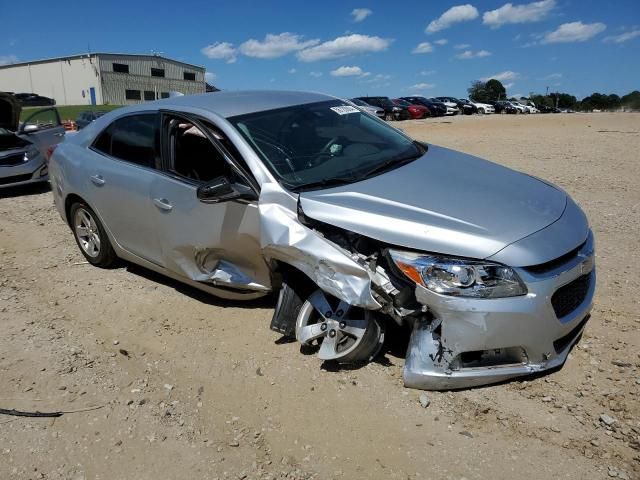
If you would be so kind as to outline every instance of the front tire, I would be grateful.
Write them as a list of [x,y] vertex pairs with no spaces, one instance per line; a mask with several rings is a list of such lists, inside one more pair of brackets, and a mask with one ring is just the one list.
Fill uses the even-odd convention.
[[93,211],[88,205],[82,202],[77,202],[72,205],[70,209],[70,221],[76,242],[81,252],[88,262],[95,266],[103,268],[108,268],[114,265],[117,260],[117,257],[102,224]]
[[361,363],[370,361],[379,353],[384,341],[384,330],[382,322],[373,312],[352,306],[345,302],[327,295],[322,290],[318,289],[309,295],[298,311],[296,322],[296,339],[304,345],[319,347],[317,354],[321,360],[343,363]]
[[389,113],[385,114],[385,120],[389,122],[394,120],[394,118],[393,114]]

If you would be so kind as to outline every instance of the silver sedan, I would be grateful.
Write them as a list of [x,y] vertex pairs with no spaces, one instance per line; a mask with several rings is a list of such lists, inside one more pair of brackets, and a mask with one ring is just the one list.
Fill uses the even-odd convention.
[[320,360],[345,363],[369,361],[381,351],[387,326],[395,324],[411,330],[404,375],[406,386],[425,389],[451,389],[491,383],[561,366],[588,321],[595,287],[594,242],[585,214],[564,191],[546,182],[472,156],[414,140],[349,102],[317,93],[257,91],[217,93],[173,98],[117,110],[103,116],[56,149],[50,164],[54,201],[89,263],[106,268],[122,258],[224,298],[249,299],[280,291],[270,328],[315,349]]

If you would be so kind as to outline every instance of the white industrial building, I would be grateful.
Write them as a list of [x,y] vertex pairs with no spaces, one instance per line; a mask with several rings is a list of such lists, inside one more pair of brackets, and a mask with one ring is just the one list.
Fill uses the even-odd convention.
[[169,97],[169,92],[175,91],[187,94],[205,93],[205,68],[155,55],[144,55],[101,53],[90,53],[0,66],[0,91],[19,93],[33,93],[55,99],[57,105],[98,105],[107,104],[122,105],[139,103],[143,101]]

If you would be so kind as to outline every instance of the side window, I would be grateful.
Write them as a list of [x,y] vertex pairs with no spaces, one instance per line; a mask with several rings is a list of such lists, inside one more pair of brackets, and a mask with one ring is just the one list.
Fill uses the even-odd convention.
[[125,117],[117,120],[101,133],[94,144],[94,148],[113,157],[138,165],[155,169],[156,164],[158,135],[157,116],[153,114],[143,114]]
[[111,146],[111,155],[117,158],[146,167],[155,168],[156,152],[156,146],[158,135],[157,118],[155,114],[150,115],[140,115],[125,117],[116,121],[113,126]]
[[30,126],[36,126],[39,130],[43,130],[59,126],[60,122],[58,114],[56,110],[50,108],[43,110],[39,111],[33,114],[27,118],[23,127]]
[[231,176],[233,172],[231,167],[220,152],[197,126],[185,120],[175,118],[169,121],[169,137],[171,153],[171,160],[170,171],[181,176],[197,182],[208,182],[219,176]]

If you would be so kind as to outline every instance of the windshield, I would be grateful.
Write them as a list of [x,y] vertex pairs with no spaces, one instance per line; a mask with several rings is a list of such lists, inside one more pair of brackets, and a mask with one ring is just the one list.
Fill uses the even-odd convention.
[[294,191],[306,188],[320,188],[332,185],[355,182],[421,156],[425,152],[424,148],[385,123],[339,100],[332,100],[232,117],[228,119],[253,148],[276,178],[287,188]]

